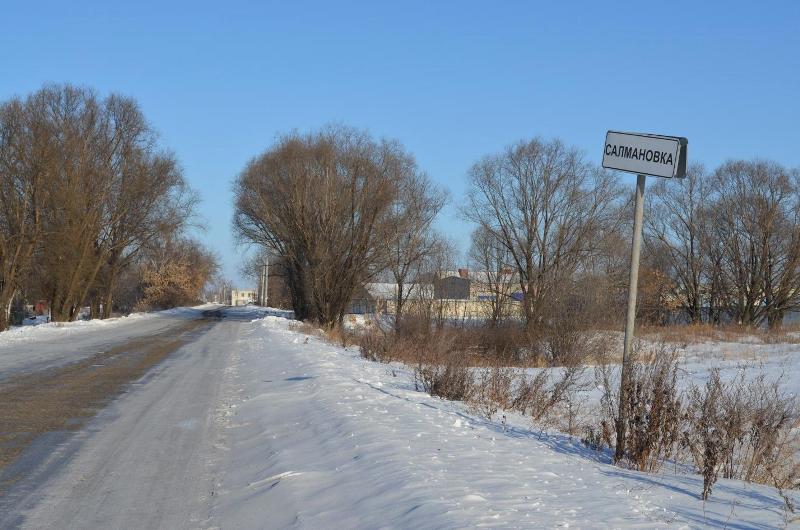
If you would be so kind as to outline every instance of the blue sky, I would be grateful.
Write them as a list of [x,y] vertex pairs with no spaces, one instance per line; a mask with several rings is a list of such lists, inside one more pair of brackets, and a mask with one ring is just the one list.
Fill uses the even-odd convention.
[[586,151],[588,159],[599,162],[605,130],[614,129],[688,136],[690,160],[715,165],[728,158],[768,157],[788,166],[800,166],[800,3],[796,2],[361,2],[207,2],[9,1],[0,6],[0,100],[34,91],[46,82],[68,82],[135,96],[167,147],[175,151],[192,186],[202,195],[201,214],[210,227],[202,237],[222,258],[226,274],[239,282],[237,269],[245,250],[234,246],[230,230],[232,211],[231,181],[250,158],[266,149],[279,133],[295,129],[304,131],[337,121],[402,141],[436,182],[450,190],[454,200],[437,225],[466,249],[471,228],[455,214],[466,188],[466,171],[475,160],[524,137],[557,137]]

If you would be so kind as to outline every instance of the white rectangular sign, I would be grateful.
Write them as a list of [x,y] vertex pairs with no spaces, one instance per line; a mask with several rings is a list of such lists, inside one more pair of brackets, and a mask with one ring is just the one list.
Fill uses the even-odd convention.
[[675,177],[684,177],[686,168],[686,152],[687,138],[646,134],[608,131],[605,142],[602,167],[640,174],[670,178]]

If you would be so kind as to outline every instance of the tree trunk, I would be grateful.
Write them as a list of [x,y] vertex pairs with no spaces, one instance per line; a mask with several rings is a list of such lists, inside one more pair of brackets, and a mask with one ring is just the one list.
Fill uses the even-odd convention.
[[395,304],[396,302],[395,313],[395,330],[398,330],[401,322],[403,306],[403,291],[404,285],[402,280],[397,282],[397,290]]
[[691,316],[691,324],[700,324],[702,321],[702,310],[699,296],[697,296],[695,291],[692,297]]
[[9,293],[4,292],[0,294],[0,332],[4,331],[8,329],[10,324],[10,311],[13,298],[13,292]]
[[103,304],[101,318],[106,319],[110,318],[112,313],[113,293],[113,289],[109,286],[106,291],[103,297]]
[[771,330],[780,330],[782,326],[785,314],[785,312],[780,310],[774,310],[769,313],[768,318],[768,328]]

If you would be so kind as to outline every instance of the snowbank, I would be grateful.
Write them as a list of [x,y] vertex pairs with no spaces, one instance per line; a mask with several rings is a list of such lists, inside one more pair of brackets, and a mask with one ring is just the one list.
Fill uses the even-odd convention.
[[720,479],[709,502],[701,502],[702,477],[666,471],[658,474],[639,473],[610,465],[608,454],[591,451],[569,436],[532,429],[525,418],[510,416],[506,423],[487,421],[468,412],[462,403],[441,400],[415,390],[411,373],[403,365],[370,363],[359,357],[357,351],[340,348],[292,330],[289,321],[272,315],[246,324],[236,345],[227,396],[219,417],[225,432],[226,471],[220,479],[212,521],[228,527],[345,527],[460,528],[480,526],[510,527],[653,528],[721,527],[772,528],[784,525],[783,501],[773,488]]
[[169,317],[178,318],[197,318],[198,312],[216,307],[213,303],[192,307],[184,307],[161,311],[145,313],[135,313],[125,316],[112,318],[70,322],[60,322],[40,323],[36,325],[26,325],[12,328],[0,333],[0,347],[10,344],[16,344],[41,340],[51,340],[55,338],[67,338],[77,334],[92,332],[101,329],[112,328],[129,323],[148,319]]

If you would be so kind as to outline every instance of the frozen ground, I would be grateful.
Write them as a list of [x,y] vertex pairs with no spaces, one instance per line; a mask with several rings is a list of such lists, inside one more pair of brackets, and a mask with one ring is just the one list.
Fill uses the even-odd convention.
[[462,404],[443,401],[414,390],[409,372],[400,366],[369,363],[351,352],[292,331],[288,320],[264,315],[253,309],[229,309],[226,317],[194,342],[180,349],[103,411],[86,428],[59,449],[64,464],[24,497],[0,524],[30,528],[465,528],[479,526],[539,528],[567,527],[590,528],[775,528],[784,525],[782,501],[773,489],[721,479],[708,503],[700,502],[701,477],[666,473],[651,475],[624,470],[608,464],[606,455],[590,451],[566,436],[532,431],[522,418],[512,418],[508,428],[470,415]]

